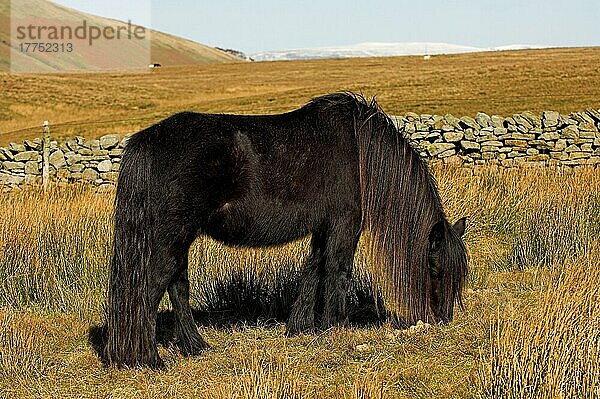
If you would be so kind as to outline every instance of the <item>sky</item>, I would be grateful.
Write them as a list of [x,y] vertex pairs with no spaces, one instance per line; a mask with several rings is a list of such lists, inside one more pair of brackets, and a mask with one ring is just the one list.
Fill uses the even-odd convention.
[[103,16],[126,20],[213,46],[237,49],[249,54],[262,51],[312,47],[347,45],[363,42],[440,42],[482,47],[491,47],[514,44],[528,44],[554,46],[600,46],[600,0],[547,0],[543,1],[511,0],[460,0],[448,1],[414,0],[410,1],[396,0],[347,1],[339,0],[176,0],[52,0],[69,7]]

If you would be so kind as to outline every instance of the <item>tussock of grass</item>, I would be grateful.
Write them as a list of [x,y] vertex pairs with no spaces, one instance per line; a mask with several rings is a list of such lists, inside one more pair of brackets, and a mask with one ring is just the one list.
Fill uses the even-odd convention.
[[75,313],[88,320],[97,315],[102,303],[107,280],[106,267],[112,249],[108,244],[112,234],[111,221],[111,199],[88,191],[82,187],[67,189],[58,189],[45,196],[40,191],[25,191],[2,196],[0,200],[0,219],[6,222],[0,224],[0,291],[1,305],[16,308],[34,308],[39,310]]
[[46,333],[42,327],[31,322],[21,315],[0,311],[0,378],[12,380],[16,383],[27,383],[27,381],[44,376],[48,366],[48,362],[44,355],[43,341],[40,340],[40,336],[44,336]]
[[563,201],[545,202],[524,217],[513,238],[514,243],[510,260],[517,268],[522,269],[529,267],[551,267],[568,263],[589,252],[592,245],[596,242],[598,235],[598,213],[592,213],[598,202],[593,203],[594,199],[590,198],[590,202],[579,204]]
[[596,262],[600,254],[597,249],[587,257],[557,270],[553,274],[547,287],[529,308],[510,308],[502,310],[492,330],[491,349],[482,378],[485,382],[485,392],[488,397],[517,398],[596,398],[600,396],[600,271]]
[[299,380],[299,371],[289,367],[288,362],[281,354],[274,358],[265,358],[255,351],[242,364],[240,369],[236,370],[236,374],[240,376],[239,382],[239,386],[234,388],[231,393],[232,398],[240,398],[261,399],[265,398],[274,399],[298,399],[302,397],[298,382]]
[[213,240],[201,238],[193,246],[190,252],[190,265],[192,286],[191,293],[192,302],[199,311],[221,314],[228,318],[233,317],[246,320],[259,319],[272,319],[285,320],[295,299],[301,267],[308,250],[308,244],[306,240],[286,245],[281,248],[253,249],[231,249]]
[[600,175],[594,170],[590,169],[586,172],[568,172],[554,175],[554,180],[544,182],[546,188],[543,192],[531,192],[523,203],[529,212],[523,214],[513,230],[513,250],[511,256],[511,262],[520,269],[528,267],[550,267],[571,262],[581,256],[589,253],[590,249],[597,241],[600,234],[600,194],[597,189],[600,181]]
[[384,398],[384,392],[385,384],[380,375],[368,371],[363,374],[362,373],[358,374],[354,383],[354,388],[353,397],[357,399],[380,399]]

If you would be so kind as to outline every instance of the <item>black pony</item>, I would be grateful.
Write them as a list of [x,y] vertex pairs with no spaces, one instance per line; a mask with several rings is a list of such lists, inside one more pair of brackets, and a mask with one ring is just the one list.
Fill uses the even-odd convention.
[[455,301],[459,304],[467,271],[466,251],[461,238],[465,227],[464,217],[452,227],[446,220],[434,180],[426,165],[376,103],[351,93],[337,93],[315,98],[300,109],[279,115],[251,116],[214,114],[178,113],[132,136],[123,154],[116,198],[114,252],[111,267],[107,315],[108,340],[105,352],[109,362],[116,365],[162,367],[156,344],[156,321],[159,302],[167,290],[176,316],[177,344],[183,354],[194,356],[208,346],[196,329],[189,302],[188,249],[197,236],[207,235],[228,244],[240,246],[270,246],[286,243],[312,233],[311,251],[287,327],[287,334],[294,334],[342,324],[346,321],[346,297],[356,249],[362,230],[368,231],[376,284],[383,294],[387,309],[396,319],[408,324],[418,321],[446,322],[452,319]]

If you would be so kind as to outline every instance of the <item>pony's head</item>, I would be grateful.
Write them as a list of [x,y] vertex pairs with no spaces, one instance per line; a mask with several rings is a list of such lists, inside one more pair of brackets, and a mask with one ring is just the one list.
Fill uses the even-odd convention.
[[462,306],[462,293],[467,273],[467,259],[466,250],[462,239],[466,226],[466,218],[459,219],[453,226],[444,218],[433,226],[429,236],[429,251],[428,260],[430,283],[430,308],[436,320],[441,323],[446,323],[452,320],[455,302]]

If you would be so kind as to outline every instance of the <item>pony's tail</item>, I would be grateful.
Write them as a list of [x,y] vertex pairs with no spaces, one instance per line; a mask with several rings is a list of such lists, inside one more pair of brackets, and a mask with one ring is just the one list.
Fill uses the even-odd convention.
[[355,126],[359,157],[359,170],[362,205],[363,228],[368,234],[367,253],[375,290],[381,292],[386,308],[398,326],[412,325],[419,320],[430,321],[434,320],[429,304],[429,290],[427,286],[430,278],[427,266],[429,227],[444,216],[432,204],[440,204],[427,167],[420,159],[418,155],[407,143],[392,121],[373,100],[370,104],[365,104],[355,120]]
[[110,273],[107,310],[107,343],[105,349],[105,355],[108,363],[120,367],[124,366],[131,367],[143,366],[160,367],[161,363],[156,347],[155,328],[155,319],[152,315],[152,306],[149,294],[149,265],[154,232],[154,218],[150,199],[151,159],[149,152],[138,134],[130,139],[123,154],[115,203],[114,228],[114,245]]

